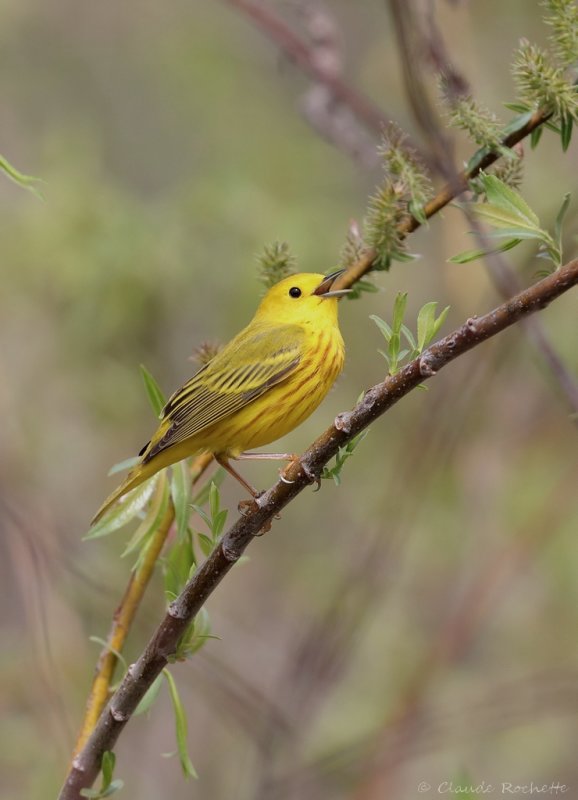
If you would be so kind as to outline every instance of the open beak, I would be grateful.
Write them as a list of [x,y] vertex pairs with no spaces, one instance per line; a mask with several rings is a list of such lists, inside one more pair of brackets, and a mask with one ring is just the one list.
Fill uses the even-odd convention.
[[314,291],[313,294],[319,296],[323,299],[334,297],[340,297],[349,293],[350,289],[335,290],[331,291],[331,287],[337,278],[345,272],[343,268],[332,273],[325,278]]

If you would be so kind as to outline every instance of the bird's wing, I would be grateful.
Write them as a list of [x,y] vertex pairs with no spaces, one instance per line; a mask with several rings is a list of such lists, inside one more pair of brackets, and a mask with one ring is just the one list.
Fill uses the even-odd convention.
[[193,436],[244,407],[253,400],[284,379],[296,369],[301,358],[304,333],[302,327],[295,325],[279,325],[274,327],[256,327],[242,332],[234,339],[170,398],[163,410],[161,425],[157,435],[143,450],[143,462],[148,461],[160,452]]

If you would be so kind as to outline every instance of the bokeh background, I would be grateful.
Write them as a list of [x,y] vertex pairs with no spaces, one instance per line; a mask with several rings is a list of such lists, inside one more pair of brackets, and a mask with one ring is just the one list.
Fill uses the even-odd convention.
[[[311,83],[246,17],[226,2],[199,0],[81,3],[71,0],[3,0],[0,4],[0,151],[23,171],[43,178],[44,203],[0,175],[1,284],[0,295],[0,628],[0,780],[2,798],[54,798],[66,769],[98,651],[90,636],[104,637],[131,567],[120,555],[127,535],[82,543],[88,521],[115,481],[105,476],[111,464],[137,452],[154,425],[137,366],[144,362],[168,393],[192,374],[191,353],[202,340],[225,341],[250,319],[261,291],[254,256],[271,240],[288,240],[302,270],[334,269],[351,219],[360,219],[381,170],[373,158],[355,159],[317,134],[300,112]],[[466,355],[376,423],[343,472],[343,484],[305,492],[249,550],[250,560],[235,569],[208,604],[215,638],[191,661],[173,668],[189,718],[190,752],[200,779],[186,784],[177,763],[171,706],[165,693],[148,716],[132,721],[118,745],[118,776],[126,780],[125,796],[142,798],[415,798],[423,780],[434,797],[443,782],[485,784],[535,784],[566,783],[566,797],[578,796],[577,735],[577,433],[565,397],[521,326]],[[409,320],[429,300],[452,306],[445,330],[496,305],[500,298],[483,264],[449,265],[446,258],[473,244],[460,210],[448,209],[412,238],[410,248],[422,258],[377,276],[380,291],[340,308],[348,359],[344,374],[320,410],[281,446],[300,451],[386,370],[379,333],[368,315],[389,316],[396,291],[409,291]],[[501,104],[515,96],[508,65],[520,36],[546,41],[537,1],[437,2],[438,21],[452,59],[488,106],[508,118]],[[334,0],[321,9],[336,27],[344,77],[404,127],[427,154],[429,143],[414,119],[403,83],[396,31],[386,2]],[[549,133],[535,152],[526,147],[524,193],[546,225],[551,225],[564,192],[578,188],[576,146],[564,155]],[[569,372],[578,380],[576,293],[571,292],[540,316],[540,323]],[[164,600],[158,579],[140,612],[126,655],[135,658],[160,616]],[[508,255],[509,264],[527,284],[541,266],[530,245]],[[303,4],[269,3],[305,39]],[[266,487],[276,478],[276,466],[258,463],[245,468],[253,483]],[[240,488],[225,481],[222,496],[234,520]],[[566,254],[575,255],[576,198],[569,214]],[[467,158],[473,146],[456,136],[456,164]]]

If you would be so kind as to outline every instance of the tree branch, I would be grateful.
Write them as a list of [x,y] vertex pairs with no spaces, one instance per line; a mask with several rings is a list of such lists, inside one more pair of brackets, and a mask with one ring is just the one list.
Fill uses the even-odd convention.
[[198,569],[181,594],[171,605],[138,661],[130,666],[119,688],[101,715],[95,728],[84,748],[76,756],[60,795],[60,800],[80,800],[80,790],[91,785],[98,774],[104,751],[112,750],[121,732],[149,687],[174,654],[180,639],[190,623],[223,578],[235,564],[254,537],[271,523],[275,515],[309,485],[317,481],[323,468],[341,448],[406,395],[459,356],[546,306],[578,283],[578,258],[480,318],[469,318],[461,327],[431,346],[397,373],[369,389],[359,403],[350,411],[339,414],[335,421],[287,471],[285,480],[279,480],[256,501],[246,515],[242,515],[222,537],[213,552]]
[[[461,171],[450,181],[423,207],[424,218],[429,219],[466,191],[470,180],[497,161],[502,155],[496,151],[489,151],[481,148],[470,160],[470,166]],[[355,263],[348,268],[347,272],[336,280],[334,285],[336,289],[351,287],[356,282],[375,267],[378,260],[377,252],[372,248],[368,248]],[[512,148],[551,118],[552,112],[545,109],[538,109],[524,122],[517,128],[504,137],[501,145]],[[402,239],[422,226],[422,223],[413,216],[409,216],[399,229]]]

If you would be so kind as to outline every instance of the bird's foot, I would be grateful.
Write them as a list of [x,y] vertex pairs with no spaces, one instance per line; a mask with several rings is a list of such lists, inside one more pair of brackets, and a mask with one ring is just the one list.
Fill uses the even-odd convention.
[[300,458],[299,454],[287,454],[288,464],[283,467],[279,470],[279,476],[282,482],[288,484],[292,484],[296,481],[287,478],[286,474],[289,469],[298,462]]

